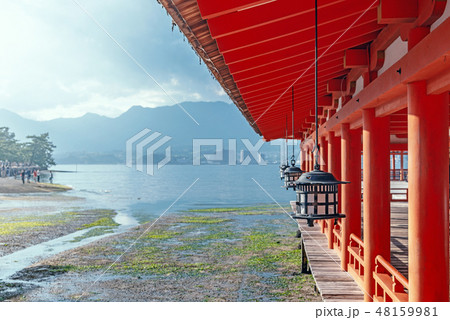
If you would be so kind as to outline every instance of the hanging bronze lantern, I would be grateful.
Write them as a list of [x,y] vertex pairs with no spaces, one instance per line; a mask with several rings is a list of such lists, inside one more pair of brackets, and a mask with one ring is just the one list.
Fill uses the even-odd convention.
[[330,173],[316,169],[313,171],[305,173],[296,181],[297,198],[296,205],[296,213],[292,218],[299,219],[306,219],[308,222],[308,226],[313,226],[313,220],[333,219],[344,218],[346,215],[338,213],[338,185],[343,184],[348,182],[339,181]]
[[[300,168],[295,166],[296,161],[295,160],[295,154],[294,156],[295,150],[295,142],[294,144],[293,142],[292,147],[291,166],[287,166],[284,171],[284,186],[287,190],[291,187],[295,192],[296,188],[296,184],[295,183],[302,174],[303,172]],[[292,86],[292,137],[294,140],[294,131],[295,133],[294,124],[294,86]],[[286,135],[287,137],[287,133],[286,131]]]
[[307,219],[308,226],[312,227],[315,220],[344,218],[346,216],[338,212],[338,204],[339,198],[338,194],[339,184],[349,183],[348,182],[338,181],[332,174],[320,170],[319,162],[318,135],[319,130],[318,123],[318,50],[317,5],[317,0],[315,2],[315,149],[315,161],[314,170],[303,174],[296,183],[297,194],[296,209],[296,213],[292,218],[299,219]]
[[291,166],[288,166],[284,171],[284,185],[287,191],[291,187],[295,192],[296,188],[296,181],[300,178],[303,173],[303,172],[299,167],[295,166],[295,160],[294,156],[292,156],[291,161]]

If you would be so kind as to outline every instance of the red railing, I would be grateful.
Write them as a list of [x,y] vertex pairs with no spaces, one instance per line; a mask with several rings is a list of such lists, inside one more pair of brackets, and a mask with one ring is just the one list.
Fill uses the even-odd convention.
[[341,221],[337,221],[339,222],[334,226],[333,233],[333,247],[337,252],[342,260],[341,253],[342,233],[341,235],[342,226]]
[[[408,181],[408,169],[390,169],[390,180],[393,181]],[[363,180],[363,169],[361,169],[361,180]]]
[[408,179],[408,169],[399,169],[395,168],[397,169],[391,169],[390,172],[390,179],[394,181],[407,181]]
[[362,240],[354,234],[351,234],[349,243],[348,248],[349,255],[348,272],[355,280],[360,287],[363,288],[364,278],[364,244]]
[[408,302],[408,297],[409,283],[407,279],[396,269],[388,262],[382,256],[378,255],[375,259],[375,272],[373,272],[373,277],[375,281],[375,293],[373,298],[374,302]]

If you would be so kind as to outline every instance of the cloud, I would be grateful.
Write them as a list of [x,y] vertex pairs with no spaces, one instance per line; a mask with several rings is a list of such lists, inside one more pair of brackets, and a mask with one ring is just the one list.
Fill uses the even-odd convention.
[[197,92],[195,92],[191,94],[192,98],[195,100],[201,100],[202,98],[201,94]]
[[[131,106],[138,105],[145,107],[153,108],[166,105],[173,105],[177,103],[181,103],[186,100],[193,101],[202,101],[202,96],[198,93],[192,93],[186,98],[186,94],[182,91],[173,90],[167,91],[168,95],[158,89],[145,89],[147,90],[131,91],[127,93],[123,92],[115,96],[98,93],[90,93],[82,102],[71,104],[62,104],[49,108],[44,108],[36,110],[29,110],[25,112],[18,112],[21,116],[38,120],[49,120],[57,118],[67,118],[80,117],[87,113],[92,113],[94,109],[96,113],[110,117],[116,117],[128,110]],[[67,90],[77,90],[66,87]]]
[[144,71],[118,47],[86,14],[71,1],[49,0],[43,1],[18,0],[4,3],[0,15],[0,45],[8,50],[0,50],[0,107],[19,113],[25,117],[39,119],[80,116],[88,111],[108,116],[116,116],[134,104],[150,107],[175,104],[174,100],[178,102],[187,100],[228,101],[227,97],[216,82],[209,75],[205,66],[199,65],[197,57],[178,31],[171,32],[171,19],[156,1],[135,0],[131,6],[129,2],[117,0],[78,0],[81,4],[145,69],[169,94],[169,98]]
[[215,91],[215,94],[220,97],[226,96],[226,92],[224,91],[222,87],[218,87]]

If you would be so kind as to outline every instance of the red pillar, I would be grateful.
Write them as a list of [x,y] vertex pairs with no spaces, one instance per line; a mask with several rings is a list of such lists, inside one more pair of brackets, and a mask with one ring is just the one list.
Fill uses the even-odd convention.
[[449,92],[439,95],[427,95],[425,81],[412,83],[407,85],[408,111],[408,173],[409,187],[408,240],[409,274],[409,300],[414,302],[423,301],[449,301],[449,193],[448,123],[449,111]]
[[305,151],[305,171],[308,172],[309,170],[309,151],[308,147]]
[[328,168],[327,164],[328,158],[328,144],[324,135],[319,139],[320,143],[320,156],[321,166],[321,170],[327,172]]
[[306,151],[303,149],[301,149],[301,162],[300,167],[302,171],[306,171]]
[[[335,137],[335,133],[332,131],[330,131],[328,141],[328,168],[329,172],[333,174],[337,180],[341,180],[341,161],[340,150],[341,152],[340,143],[340,137]],[[333,248],[333,239],[334,219],[327,219],[327,230],[328,244],[329,248]],[[341,212],[340,209],[339,207],[339,212]],[[339,200],[339,204],[341,203]]]
[[341,125],[341,160],[342,180],[351,182],[342,186],[342,192],[341,196],[342,202],[342,213],[346,215],[346,218],[342,219],[341,244],[341,266],[343,270],[347,270],[347,266],[349,260],[347,247],[349,243],[350,234],[353,233],[361,238],[361,130],[350,130],[349,123]]
[[308,148],[307,152],[307,156],[306,160],[307,158],[307,163],[306,167],[308,172],[310,171],[310,151]]
[[375,257],[380,254],[388,261],[390,261],[390,178],[389,174],[390,162],[390,156],[389,145],[390,141],[389,128],[389,117],[375,118],[375,109],[363,109],[363,200],[364,230],[363,235],[364,239],[364,281],[365,301],[372,301],[372,297],[374,293],[374,286],[373,273],[375,270]]

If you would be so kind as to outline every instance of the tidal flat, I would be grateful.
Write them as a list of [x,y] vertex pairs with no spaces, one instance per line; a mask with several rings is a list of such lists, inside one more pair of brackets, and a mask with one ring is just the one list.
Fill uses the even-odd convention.
[[[314,290],[315,283],[311,275],[301,273],[299,242],[296,236],[297,226],[280,208],[272,206],[254,206],[245,208],[215,208],[169,213],[157,220],[150,221],[123,233],[111,235],[83,246],[63,252],[20,271],[12,277],[24,284],[24,288],[13,297],[7,297],[11,301],[321,301],[320,297]],[[113,228],[103,220],[102,228]],[[26,287],[26,282],[32,282],[33,286]]]

